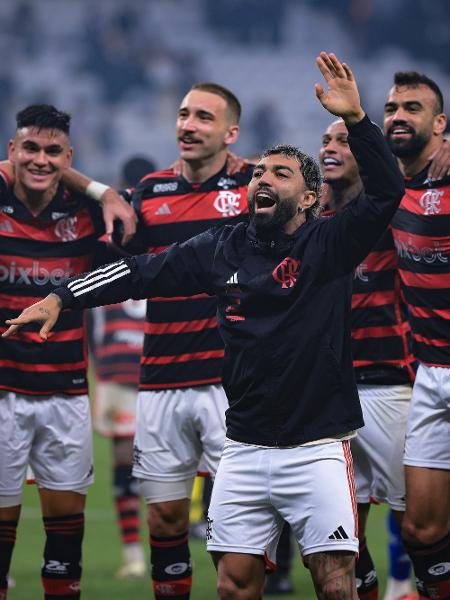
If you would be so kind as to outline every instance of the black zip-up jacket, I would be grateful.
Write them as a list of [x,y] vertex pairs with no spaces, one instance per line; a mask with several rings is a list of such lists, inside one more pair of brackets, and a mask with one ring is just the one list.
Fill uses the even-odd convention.
[[268,242],[258,239],[254,227],[243,223],[214,228],[183,243],[174,245],[159,255],[143,255],[123,260],[82,276],[71,278],[65,286],[55,290],[62,300],[64,308],[84,308],[121,301],[127,298],[166,297],[206,293],[218,296],[217,320],[225,345],[223,382],[230,404],[226,417],[228,438],[241,442],[269,446],[290,446],[346,433],[363,425],[352,364],[350,322],[352,271],[366,255],[390,221],[404,192],[403,179],[380,130],[367,117],[349,129],[349,143],[360,167],[366,191],[345,210],[328,219],[308,220],[289,236],[281,232]]

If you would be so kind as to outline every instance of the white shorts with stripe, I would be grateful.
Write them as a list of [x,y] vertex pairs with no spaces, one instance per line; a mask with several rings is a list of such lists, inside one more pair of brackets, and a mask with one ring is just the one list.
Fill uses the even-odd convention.
[[410,411],[408,418],[404,464],[410,466],[423,467],[450,470],[450,368],[429,366],[420,364],[414,384]]
[[351,440],[351,447],[354,463],[357,497],[358,503],[369,503],[371,500],[388,503],[391,509],[405,511],[405,486],[403,460],[407,417],[410,403],[412,388],[406,385],[389,386],[385,385],[359,385],[358,390],[362,408],[365,426],[357,431],[357,437]]
[[[193,480],[199,468],[200,460],[202,470],[207,470],[212,476],[216,472],[225,439],[225,412],[228,407],[228,401],[221,385],[211,385],[192,388],[184,388],[171,390],[138,392],[133,475],[139,479],[157,482],[176,482]],[[177,499],[172,496],[165,499]]]
[[[0,497],[20,497],[28,465],[32,468],[37,485],[52,490],[79,491],[84,494],[88,486],[93,483],[92,443],[92,433],[89,400],[87,396],[54,396],[36,399],[30,396],[24,396],[11,392],[0,392]],[[9,505],[2,500],[3,506]]]
[[227,439],[215,481],[208,515],[207,538],[207,549],[211,552],[227,552],[263,555],[270,568],[274,566],[278,541],[285,521],[289,523],[303,556],[315,553],[342,550],[358,552],[355,490],[349,440],[288,448],[272,448],[247,445]]
[[93,410],[93,422],[95,431],[106,437],[133,437],[135,433],[137,390],[135,387],[122,385],[116,383],[104,382],[96,382]]

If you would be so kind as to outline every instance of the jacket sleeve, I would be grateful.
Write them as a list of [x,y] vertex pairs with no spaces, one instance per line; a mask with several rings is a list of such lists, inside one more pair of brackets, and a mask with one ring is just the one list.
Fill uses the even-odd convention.
[[393,217],[404,194],[404,182],[403,177],[380,129],[366,117],[349,129],[349,143],[351,150],[357,161],[364,187],[363,193],[335,216],[320,223],[318,234],[321,247],[324,252],[325,261],[331,272],[338,276],[352,271],[370,251]]
[[145,254],[123,259],[89,272],[68,279],[63,286],[52,291],[61,298],[63,308],[81,309],[121,302],[130,298],[141,299],[158,296],[162,297],[187,296],[202,293],[213,294],[211,273],[216,243],[216,231],[210,230],[180,244],[175,244],[157,255]]

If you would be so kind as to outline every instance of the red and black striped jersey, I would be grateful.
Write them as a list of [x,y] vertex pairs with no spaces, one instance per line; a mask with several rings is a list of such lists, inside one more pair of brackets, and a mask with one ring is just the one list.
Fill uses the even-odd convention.
[[406,181],[406,192],[392,223],[393,234],[398,256],[399,270],[405,299],[408,306],[413,338],[413,352],[420,361],[428,365],[450,367],[450,178],[437,182],[428,182],[425,168],[420,174]]
[[146,300],[130,300],[121,303],[94,308],[90,312],[89,319],[91,348],[94,359],[94,368],[97,380],[104,382],[111,382],[138,388],[140,365],[144,336],[144,322],[146,310]]
[[[143,355],[141,363],[140,389],[164,389],[206,385],[220,382],[224,348],[223,342],[218,332],[216,317],[217,304],[215,297],[202,294],[197,296],[170,298],[153,298],[148,300]],[[182,242],[212,227],[247,219],[247,185],[251,177],[253,166],[248,166],[242,172],[229,176],[225,168],[202,184],[192,184],[182,177],[174,174],[172,169],[150,174],[143,178],[133,194],[133,205],[138,213],[140,221],[140,249],[152,253],[158,253],[175,242]]]
[[[14,195],[4,178],[0,175],[0,321],[15,317],[21,310],[44,297],[66,277],[86,271],[91,267],[93,254],[99,236],[105,231],[100,207],[91,200],[83,196],[72,194],[61,185],[50,204],[37,216],[33,216],[25,206]],[[62,313],[46,343],[42,343],[36,325],[25,326],[12,338],[0,338],[0,389],[36,396],[59,394],[83,394],[87,392],[86,360],[87,360],[82,311],[68,311]]]
[[[400,280],[397,268],[397,256],[391,230],[387,228],[368,255],[355,269],[352,292],[352,310],[351,327],[353,363],[358,383],[389,385],[390,384],[412,383],[415,375],[414,358],[411,351],[411,333],[405,304],[402,298]],[[325,217],[334,213],[326,211]]]

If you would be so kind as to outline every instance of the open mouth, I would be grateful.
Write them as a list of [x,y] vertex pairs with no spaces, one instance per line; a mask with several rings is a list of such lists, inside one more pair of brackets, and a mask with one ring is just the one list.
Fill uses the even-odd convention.
[[342,165],[342,163],[336,159],[331,157],[325,157],[322,161],[323,166],[327,169],[332,169],[334,168]]
[[413,135],[415,131],[411,128],[407,126],[402,125],[402,126],[397,125],[392,127],[391,127],[389,131],[389,136],[394,137],[408,137]]
[[265,191],[260,191],[255,194],[255,210],[259,212],[267,212],[271,210],[277,203],[276,198],[272,193]]
[[182,147],[189,148],[201,143],[200,141],[196,139],[189,136],[184,136],[179,138],[179,143],[180,143]]

